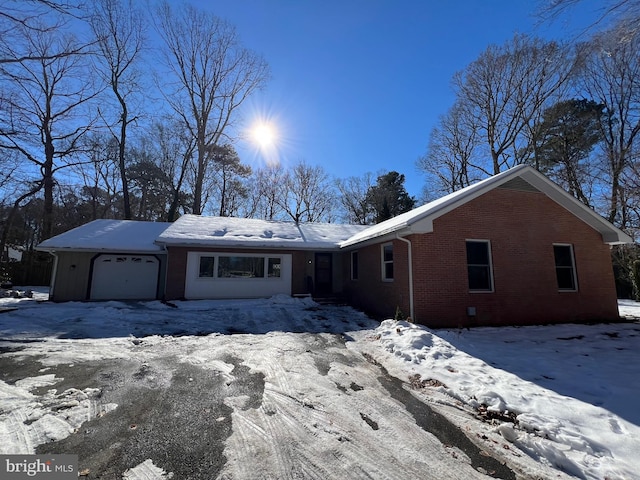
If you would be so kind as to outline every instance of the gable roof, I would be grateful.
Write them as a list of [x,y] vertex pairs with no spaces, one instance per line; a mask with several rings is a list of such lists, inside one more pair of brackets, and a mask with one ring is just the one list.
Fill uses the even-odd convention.
[[156,243],[168,246],[234,247],[263,248],[324,249],[336,249],[341,242],[367,228],[367,226],[320,223],[305,223],[297,224],[293,222],[260,220],[256,219],[228,217],[209,217],[187,214],[179,218],[158,236]]
[[532,167],[524,165],[520,165],[440,198],[424,205],[380,223],[356,234],[340,244],[341,248],[349,247],[365,242],[394,234],[402,236],[414,233],[429,233],[433,231],[433,220],[495,188],[503,186],[509,182],[519,182],[519,189],[530,189],[543,193],[600,233],[605,243],[614,244],[632,243],[634,241],[629,236],[573,197],[553,182]]
[[165,222],[151,222],[127,220],[112,220],[98,219],[90,222],[44,241],[37,246],[37,250],[53,252],[61,250],[70,251],[103,251],[129,253],[157,253],[162,251],[161,247],[153,242],[170,224]]

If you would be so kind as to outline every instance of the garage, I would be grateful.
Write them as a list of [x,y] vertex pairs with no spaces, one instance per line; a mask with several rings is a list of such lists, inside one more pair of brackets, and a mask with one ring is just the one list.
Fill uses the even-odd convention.
[[101,254],[94,259],[89,298],[93,300],[105,300],[109,299],[124,300],[141,300],[156,299],[157,291],[160,266],[160,260],[155,255],[133,255],[111,254]]

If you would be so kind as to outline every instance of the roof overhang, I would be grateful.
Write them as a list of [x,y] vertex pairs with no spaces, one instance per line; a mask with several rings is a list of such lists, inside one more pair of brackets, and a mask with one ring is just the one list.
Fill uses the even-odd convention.
[[98,254],[107,253],[111,254],[146,255],[165,255],[167,252],[159,248],[155,249],[142,250],[140,249],[124,249],[102,248],[75,248],[53,247],[42,247],[36,246],[34,250],[45,252],[52,254],[67,253],[89,253]]
[[242,242],[178,242],[166,242],[156,241],[156,243],[164,248],[185,248],[195,250],[229,249],[258,250],[291,251],[339,251],[338,245],[334,244],[309,244],[290,242],[292,243],[262,243],[254,241]]

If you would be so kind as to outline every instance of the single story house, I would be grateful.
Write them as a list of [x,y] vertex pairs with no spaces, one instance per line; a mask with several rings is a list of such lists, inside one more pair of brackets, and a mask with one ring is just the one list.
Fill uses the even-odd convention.
[[374,226],[309,223],[305,224],[247,219],[185,215],[172,224],[128,221],[96,220],[39,244],[38,249],[55,255],[50,297],[53,301],[110,299],[200,299],[265,297],[277,294],[296,295],[339,295],[355,306],[380,317],[393,316],[398,309],[417,322],[435,327],[527,324],[608,320],[619,318],[609,245],[629,243],[633,240],[530,166],[518,166]]

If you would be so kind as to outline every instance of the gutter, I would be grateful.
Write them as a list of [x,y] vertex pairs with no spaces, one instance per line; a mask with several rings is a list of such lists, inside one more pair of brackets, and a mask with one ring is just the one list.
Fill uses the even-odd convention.
[[398,234],[396,234],[396,239],[406,243],[408,248],[408,270],[409,292],[410,315],[411,321],[415,321],[414,308],[414,284],[413,279],[412,256],[412,243],[407,239],[402,237]]

